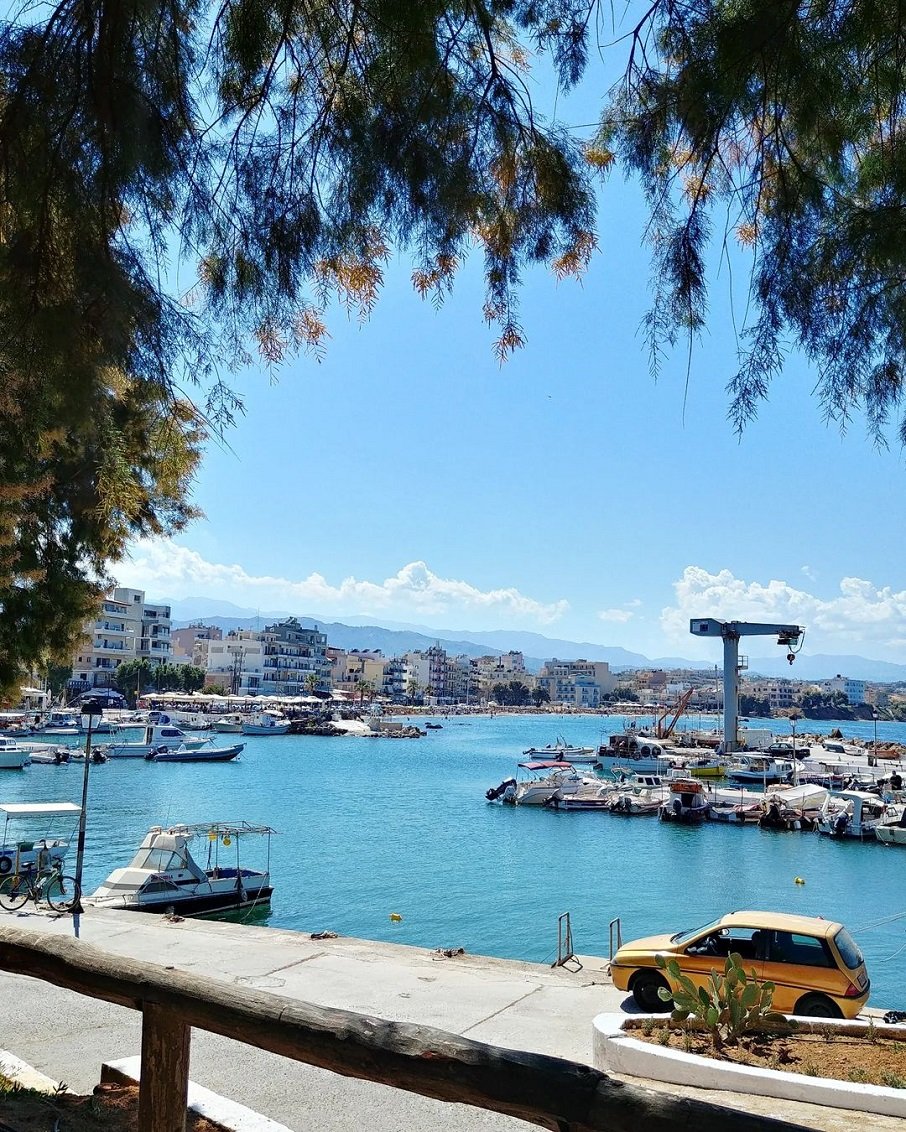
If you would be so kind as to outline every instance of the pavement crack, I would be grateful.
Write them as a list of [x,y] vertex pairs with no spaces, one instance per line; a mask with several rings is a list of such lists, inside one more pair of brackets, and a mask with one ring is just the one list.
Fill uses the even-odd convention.
[[273,975],[279,972],[284,971],[321,957],[327,953],[322,950],[308,956],[297,959],[264,973],[268,976]]
[[497,1010],[460,1031],[460,1035],[464,1036],[474,1029],[502,1014],[508,1010],[524,1001],[543,988],[536,986],[525,994],[501,1007]]

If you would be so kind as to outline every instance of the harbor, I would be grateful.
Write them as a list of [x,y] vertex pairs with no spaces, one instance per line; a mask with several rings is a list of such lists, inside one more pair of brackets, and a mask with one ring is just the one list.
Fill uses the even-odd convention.
[[[33,916],[15,921],[17,928],[62,939],[74,935],[109,954],[216,979],[231,986],[279,995],[282,999],[348,1009],[368,1016],[437,1027],[457,1035],[511,1049],[551,1055],[587,1065],[593,1064],[593,1018],[605,1011],[635,1010],[630,998],[613,987],[601,961],[585,955],[569,969],[384,943],[352,938],[312,939],[309,934],[206,921],[173,921],[110,911],[93,911],[76,919]],[[424,1132],[525,1132],[535,1125],[464,1105],[448,1104],[370,1082],[340,1077],[201,1031],[193,1032],[192,1080],[295,1130],[315,1126],[328,1132],[364,1127],[380,1132],[415,1126]],[[142,1030],[139,1014],[24,977],[0,971],[0,1030],[16,1037],[16,1054],[45,1074],[79,1091],[90,1091],[98,1079],[100,1065],[138,1052]],[[828,1132],[843,1132],[852,1127],[853,1113],[824,1106],[714,1090],[643,1082],[648,1087]],[[892,1132],[902,1123],[890,1117],[872,1116],[872,1128]]]
[[[625,937],[690,926],[738,907],[757,907],[835,917],[847,925],[863,947],[872,978],[872,1005],[904,1007],[896,957],[903,946],[901,850],[873,843],[704,822],[702,826],[487,804],[486,788],[510,776],[527,747],[545,748],[563,730],[576,746],[598,746],[607,733],[622,730],[623,720],[592,715],[561,716],[437,716],[441,727],[415,743],[373,743],[357,736],[326,738],[305,735],[247,736],[241,758],[211,765],[116,758],[91,769],[84,883],[88,896],[115,870],[126,865],[153,825],[199,824],[231,816],[275,828],[269,865],[274,892],[269,908],[236,913],[244,921],[300,931],[320,930],[431,949],[463,947],[467,953],[550,964],[557,956],[557,917],[570,911],[577,952],[607,955],[608,923],[620,916]],[[34,765],[2,777],[4,802],[69,802],[79,797],[82,763],[55,766]],[[879,723],[879,740],[896,741],[906,736],[906,726]],[[847,737],[871,739],[872,724],[847,724]],[[781,733],[784,721],[752,721]]]

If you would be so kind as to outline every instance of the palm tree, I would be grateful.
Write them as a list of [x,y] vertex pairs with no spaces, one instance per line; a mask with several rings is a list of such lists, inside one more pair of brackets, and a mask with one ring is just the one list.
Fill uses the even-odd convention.
[[317,673],[313,671],[307,674],[304,681],[304,685],[309,695],[312,695],[319,689],[320,679]]

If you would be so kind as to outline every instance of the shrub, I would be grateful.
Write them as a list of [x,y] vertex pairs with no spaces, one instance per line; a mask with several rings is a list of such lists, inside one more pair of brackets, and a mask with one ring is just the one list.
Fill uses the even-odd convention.
[[786,1017],[771,1010],[775,985],[769,981],[759,984],[754,969],[747,977],[740,954],[731,953],[726,960],[723,975],[712,969],[707,986],[697,988],[690,978],[682,973],[676,959],[667,960],[661,955],[657,956],[657,965],[668,973],[677,986],[676,990],[659,989],[659,995],[664,1002],[674,1001],[671,1023],[679,1024],[691,1018],[709,1033],[715,1050],[719,1052],[726,1045],[738,1045],[744,1034],[770,1027],[789,1032],[793,1025]]

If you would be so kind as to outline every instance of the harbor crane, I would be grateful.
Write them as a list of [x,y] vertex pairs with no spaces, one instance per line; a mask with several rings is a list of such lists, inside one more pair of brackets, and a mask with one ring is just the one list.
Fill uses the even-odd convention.
[[730,752],[739,750],[738,719],[739,641],[742,636],[776,636],[778,644],[787,647],[787,659],[792,665],[806,631],[801,626],[734,621],[725,622],[712,618],[690,620],[690,633],[696,636],[719,637],[723,640],[724,669],[723,674],[723,699],[724,703],[723,722],[724,750]]

